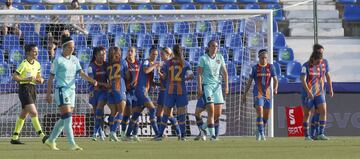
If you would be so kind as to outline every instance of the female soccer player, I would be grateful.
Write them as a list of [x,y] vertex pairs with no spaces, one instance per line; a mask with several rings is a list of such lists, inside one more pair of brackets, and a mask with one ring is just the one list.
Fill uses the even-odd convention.
[[41,84],[45,81],[41,76],[41,68],[40,64],[36,59],[38,54],[38,50],[37,45],[31,44],[25,46],[26,58],[18,67],[13,75],[12,79],[19,83],[19,90],[18,94],[22,105],[22,109],[20,114],[16,122],[14,132],[12,138],[10,142],[12,144],[23,144],[19,139],[19,135],[24,124],[26,118],[30,113],[32,123],[38,135],[43,139],[43,143],[46,139],[45,135],[43,132],[40,125],[38,117],[38,113],[35,105],[36,99],[36,89],[35,84]]
[[258,53],[259,63],[252,67],[252,72],[249,79],[246,84],[245,91],[242,97],[244,104],[246,99],[246,95],[254,79],[255,83],[253,90],[254,100],[254,106],[256,110],[257,116],[256,123],[258,130],[256,134],[256,140],[266,140],[264,132],[264,127],[265,127],[270,116],[271,108],[272,108],[271,103],[271,88],[270,86],[272,78],[274,81],[274,94],[277,94],[278,86],[278,81],[275,70],[274,66],[267,61],[268,53],[266,49],[261,49]]
[[94,87],[91,83],[89,87],[90,92],[89,99],[89,103],[93,106],[94,110],[95,122],[94,131],[92,139],[94,141],[98,140],[96,138],[99,133],[100,135],[101,140],[105,140],[105,135],[102,129],[103,119],[104,112],[103,111],[107,101],[107,88],[108,86],[107,81],[106,70],[107,68],[105,60],[106,60],[106,48],[102,46],[97,47],[93,48],[93,56],[88,69],[88,75],[92,78],[97,80],[98,82],[98,86]]
[[[179,140],[186,140],[185,136],[186,112],[187,114],[186,107],[188,103],[187,92],[185,82],[187,80],[191,80],[194,76],[191,69],[190,64],[184,60],[183,51],[180,45],[175,45],[173,49],[174,51],[174,57],[171,59],[165,62],[164,69],[164,74],[166,78],[166,90],[164,94],[165,96],[165,103],[164,114],[161,120],[161,124],[159,128],[159,133],[156,140],[162,140],[164,130],[167,125],[168,118],[172,116],[172,109],[176,104],[177,110],[177,118],[179,122],[180,134],[178,134]],[[176,119],[174,119],[174,120],[176,124]]]
[[222,76],[225,82],[225,94],[227,95],[229,91],[228,88],[228,75],[226,67],[223,56],[221,54],[217,54],[218,48],[218,43],[212,39],[208,44],[208,49],[206,53],[200,57],[199,61],[198,72],[198,97],[202,97],[204,95],[208,117],[207,121],[209,133],[211,137],[210,140],[216,140],[218,139],[215,133],[219,127],[219,118],[221,114],[222,110],[222,105],[224,104],[224,100],[222,92],[222,82],[220,78],[220,72],[222,72]]
[[121,52],[120,48],[116,47],[111,47],[109,50],[109,65],[107,69],[108,71],[108,80],[110,83],[111,89],[108,94],[108,104],[110,108],[111,112],[109,119],[110,129],[110,135],[109,133],[110,140],[118,141],[118,139],[116,135],[116,131],[120,124],[123,118],[123,113],[125,108],[126,102],[126,90],[124,78],[125,78],[125,70],[127,70],[127,65],[125,61],[121,59]]
[[[161,59],[162,61],[160,70],[158,70],[158,72],[160,76],[160,82],[159,87],[160,85],[160,90],[158,95],[157,106],[157,124],[160,125],[161,123],[162,117],[164,113],[164,104],[165,98],[166,84],[167,80],[166,75],[164,72],[164,67],[165,67],[164,63],[170,59],[172,58],[173,54],[171,49],[167,47],[163,47],[161,51]],[[173,117],[173,112],[170,112],[170,116],[168,116],[168,118],[174,128],[177,135],[180,135],[180,131],[176,118]]]
[[[128,70],[127,68],[126,72],[127,71],[129,75],[126,79],[125,81],[126,87],[126,105],[124,113],[124,116],[121,125],[121,135],[123,141],[127,140],[126,135],[126,130],[128,123],[127,123],[130,117],[131,113],[133,107],[136,107],[135,89],[137,85],[139,72],[139,63],[137,59],[136,58],[136,48],[131,46],[128,50],[127,56],[125,60],[126,60]],[[132,133],[136,136],[138,128],[138,122],[134,123],[134,128]]]
[[52,103],[52,95],[51,97],[54,77],[56,82],[55,87],[55,95],[54,93],[56,104],[60,110],[61,118],[55,124],[52,132],[48,139],[44,143],[52,150],[59,150],[56,145],[55,140],[59,136],[63,129],[65,129],[66,134],[68,141],[71,150],[84,150],[75,143],[74,138],[72,126],[72,113],[75,106],[75,83],[76,75],[79,73],[82,78],[87,81],[91,83],[96,87],[97,85],[97,81],[86,75],[82,69],[79,60],[72,54],[74,51],[74,41],[69,37],[63,36],[62,41],[62,45],[63,51],[62,55],[56,58],[52,64],[50,78],[49,76],[48,82],[46,99],[48,103]]
[[318,50],[314,51],[310,57],[309,61],[304,64],[301,71],[301,81],[303,86],[302,95],[302,100],[304,108],[304,121],[303,123],[305,135],[305,140],[313,140],[310,135],[308,129],[309,118],[311,114],[311,109],[315,106],[320,114],[319,121],[319,130],[316,137],[317,140],[328,140],[329,138],[324,135],[324,132],[326,120],[326,107],[325,94],[326,94],[324,86],[325,80],[325,75],[329,84],[329,91],[331,98],[333,95],[333,90],[329,72],[329,67],[327,63],[323,59],[323,54]]
[[[155,120],[156,110],[154,105],[148,93],[150,88],[153,84],[154,70],[160,68],[160,63],[156,62],[155,61],[158,55],[158,52],[156,47],[152,47],[150,50],[149,58],[144,60],[140,67],[138,81],[137,86],[135,90],[135,95],[137,99],[137,103],[136,107],[133,107],[133,112],[130,123],[129,124],[128,129],[126,134],[127,138],[129,138],[134,128],[134,123],[136,123],[141,113],[145,106],[148,109],[151,125],[155,133],[155,135],[158,135],[158,128],[157,124]],[[134,139],[137,140],[139,139]]]

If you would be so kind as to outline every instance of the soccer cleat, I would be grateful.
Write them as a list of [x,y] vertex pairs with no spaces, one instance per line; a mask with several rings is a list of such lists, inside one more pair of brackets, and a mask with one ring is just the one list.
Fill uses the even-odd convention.
[[185,137],[178,137],[178,140],[181,141],[187,141],[187,138]]
[[83,151],[83,148],[82,148],[75,144],[76,145],[73,145],[69,148],[73,151]]
[[20,139],[15,140],[11,139],[10,143],[13,144],[17,145],[24,144],[24,143],[19,140]]
[[200,134],[193,139],[196,141],[201,141],[199,140],[203,141],[206,141],[206,137],[207,136]]
[[117,137],[115,132],[110,132],[109,137],[111,142],[112,141],[118,142],[119,141]]
[[328,140],[330,139],[323,134],[319,135],[315,138],[318,140]]
[[212,141],[218,141],[219,140],[218,137],[214,136],[213,136],[209,139]]
[[42,138],[42,142],[44,145],[45,142],[49,137],[50,136],[46,135]]
[[156,136],[150,140],[155,141],[161,141],[165,138],[161,136],[160,136]]
[[55,142],[51,142],[48,140],[46,140],[44,144],[48,146],[51,150],[55,150],[56,151],[60,150],[60,149],[56,147],[56,143]]
[[91,139],[93,140],[91,141],[97,141],[97,136],[98,135],[94,134]]
[[133,141],[141,141],[141,139],[137,136],[139,135],[134,135],[133,137]]
[[309,141],[313,141],[313,139],[309,136],[308,136],[304,138],[306,139],[304,140]]

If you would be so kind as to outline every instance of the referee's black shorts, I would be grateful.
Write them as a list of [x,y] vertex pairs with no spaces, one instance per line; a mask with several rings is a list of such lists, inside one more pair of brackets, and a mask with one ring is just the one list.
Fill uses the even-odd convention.
[[35,104],[36,100],[36,89],[35,85],[31,84],[20,84],[19,87],[19,93],[18,91],[20,102],[21,100],[22,108],[23,109],[24,109],[26,105],[31,104]]

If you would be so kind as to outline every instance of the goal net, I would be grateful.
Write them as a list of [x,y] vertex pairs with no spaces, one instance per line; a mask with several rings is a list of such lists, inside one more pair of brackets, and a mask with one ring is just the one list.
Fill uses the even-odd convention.
[[[12,24],[22,31],[20,35],[13,32],[1,36],[0,65],[0,137],[8,137],[12,134],[16,120],[21,110],[21,104],[17,94],[18,84],[11,79],[11,74],[25,57],[24,46],[28,44],[36,44],[39,49],[38,59],[42,67],[42,75],[45,79],[49,78],[51,61],[63,53],[59,43],[61,35],[66,28],[75,42],[75,50],[74,55],[78,57],[81,62],[82,68],[86,71],[92,56],[92,47],[103,46],[107,48],[114,46],[121,48],[124,58],[127,53],[127,49],[133,46],[137,48],[137,58],[141,61],[147,58],[151,47],[157,46],[160,54],[161,48],[166,47],[172,48],[176,43],[185,48],[186,60],[190,62],[196,78],[199,57],[204,54],[209,40],[216,40],[219,45],[219,53],[223,55],[229,72],[229,84],[230,92],[226,99],[220,119],[220,135],[231,136],[249,136],[254,135],[256,114],[253,107],[251,90],[249,91],[247,103],[241,103],[241,95],[245,87],[244,83],[249,77],[251,66],[257,62],[257,51],[264,48],[270,50],[272,62],[272,13],[268,10],[157,10],[148,11],[140,10],[123,11],[117,10],[108,11],[100,10],[70,10],[66,11],[56,10],[32,10],[22,11],[0,11],[0,16],[8,18],[0,18],[0,24]],[[74,110],[73,125],[75,136],[91,136],[93,132],[94,121],[93,108],[88,102],[89,84],[78,77],[76,85],[76,105]],[[37,86],[37,98],[36,105],[42,127],[48,134],[59,117],[59,110],[55,104],[47,104],[45,98],[46,84]],[[189,93],[189,100],[187,122],[187,135],[197,135],[198,131],[194,115],[197,99],[197,84],[196,80],[186,82]],[[150,127],[149,120],[145,109],[140,121],[139,135],[148,136],[153,134]],[[28,117],[25,123],[20,136],[25,137],[32,137],[37,136]],[[151,95],[155,104],[158,96],[158,88],[151,88]],[[174,133],[169,125],[166,132],[170,136]],[[270,121],[268,134],[272,137],[272,125]],[[205,122],[207,115],[204,111],[202,116]]]

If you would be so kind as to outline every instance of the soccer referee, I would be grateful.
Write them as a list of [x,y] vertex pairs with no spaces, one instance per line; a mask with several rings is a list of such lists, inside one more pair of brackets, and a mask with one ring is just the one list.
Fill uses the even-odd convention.
[[18,92],[21,103],[22,109],[20,114],[16,122],[14,132],[12,138],[10,142],[12,144],[25,144],[19,140],[19,135],[24,124],[26,118],[30,113],[32,123],[38,135],[45,141],[47,137],[42,130],[39,122],[37,110],[35,106],[36,98],[36,91],[35,84],[41,84],[45,81],[41,76],[41,67],[40,63],[36,60],[38,53],[38,47],[34,44],[30,44],[25,46],[26,58],[22,62],[17,68],[13,74],[12,78],[19,83],[19,88]]

